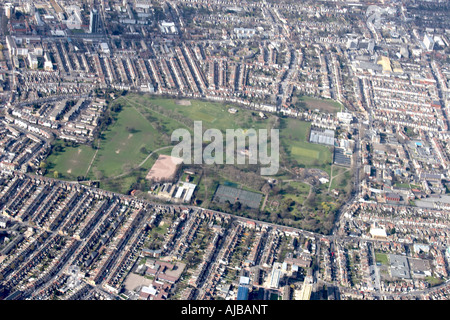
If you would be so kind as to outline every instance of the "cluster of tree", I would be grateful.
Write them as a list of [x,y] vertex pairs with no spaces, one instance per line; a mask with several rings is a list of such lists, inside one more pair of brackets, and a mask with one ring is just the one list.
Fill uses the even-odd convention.
[[[118,113],[122,110],[123,106],[119,103],[114,103],[109,105],[109,106],[98,120],[98,123],[93,135],[96,140],[101,138],[102,134],[102,132],[106,130],[117,118]],[[95,144],[94,142],[93,147]]]
[[126,131],[132,134],[139,132],[139,130],[133,127],[128,127],[127,125],[126,130]]

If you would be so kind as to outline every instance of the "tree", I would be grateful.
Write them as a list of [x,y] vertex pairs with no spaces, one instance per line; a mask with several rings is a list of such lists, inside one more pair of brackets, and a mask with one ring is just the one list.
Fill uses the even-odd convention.
[[39,167],[42,169],[46,169],[47,167],[47,163],[45,161],[41,161]]
[[60,176],[58,171],[54,171],[54,175],[53,173],[55,179],[58,179]]

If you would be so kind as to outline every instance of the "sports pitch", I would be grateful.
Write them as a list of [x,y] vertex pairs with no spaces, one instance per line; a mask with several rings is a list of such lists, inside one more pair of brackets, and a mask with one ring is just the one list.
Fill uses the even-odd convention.
[[248,191],[223,185],[219,185],[216,191],[214,196],[214,200],[221,203],[228,201],[232,204],[234,204],[239,201],[241,203],[251,208],[255,209],[259,208],[262,198],[262,194]]
[[287,159],[283,159],[288,162],[294,160],[299,164],[303,164],[307,167],[312,167],[325,166],[326,171],[329,171],[331,167],[332,156],[330,148],[326,146],[311,143],[307,142],[311,125],[310,123],[290,118],[284,118],[286,119],[281,119],[282,125],[280,132],[280,136],[281,144],[287,152]]
[[319,159],[320,153],[319,151],[301,147],[293,146],[291,149],[292,155],[294,155],[296,157],[305,157],[315,159]]
[[313,110],[317,109],[323,112],[326,112],[334,114],[343,110],[343,105],[340,103],[331,99],[323,99],[304,96],[300,97],[300,101],[302,101],[307,104],[306,105],[308,109]]

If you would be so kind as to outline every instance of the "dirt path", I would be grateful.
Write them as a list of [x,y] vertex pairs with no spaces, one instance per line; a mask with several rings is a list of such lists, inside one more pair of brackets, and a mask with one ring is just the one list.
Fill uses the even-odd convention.
[[265,207],[268,197],[269,194],[267,193],[266,192],[263,204],[261,208],[261,211],[263,211]]
[[[149,158],[155,153],[159,151],[165,149],[173,147],[171,146],[164,146],[166,147],[162,147],[155,150],[150,153],[138,166],[138,167],[142,167]],[[135,169],[137,169],[136,167]]]
[[333,169],[333,164],[331,167],[330,181],[329,182],[328,192],[330,192],[331,186],[333,179],[335,179],[335,178],[340,176],[340,175],[344,174],[350,170],[351,169],[346,169],[346,170],[340,173],[333,177],[332,175]]
[[[280,180],[283,182],[289,182],[298,181],[306,184],[310,186],[309,192],[307,198],[305,200],[309,198],[312,192],[313,186],[309,183],[306,181],[299,179],[289,179],[285,180]],[[294,173],[285,167],[284,168],[284,169],[294,175]]]
[[105,181],[122,177],[138,169],[143,166],[148,159],[154,154],[159,151],[165,149],[173,147],[171,146],[166,146],[157,149],[153,151],[137,166],[123,173],[116,176],[107,178],[99,181]]
[[86,178],[88,174],[95,159],[99,150],[100,140],[98,140],[97,144],[97,148],[95,153],[94,154],[93,158],[92,158],[90,163],[86,171],[85,176]]

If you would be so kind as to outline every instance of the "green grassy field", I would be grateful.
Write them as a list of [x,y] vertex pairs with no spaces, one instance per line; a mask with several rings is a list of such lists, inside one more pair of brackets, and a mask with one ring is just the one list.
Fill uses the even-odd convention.
[[55,170],[59,173],[60,177],[65,179],[74,180],[79,176],[85,176],[87,170],[90,162],[96,151],[87,145],[81,145],[74,147],[65,146],[63,141],[58,140],[54,145],[63,148],[62,151],[53,151],[46,161],[48,164],[48,176],[53,177]]
[[[130,106],[124,106],[117,119],[113,125],[103,134],[98,153],[87,176],[95,180],[101,177],[110,177],[118,175],[137,166],[147,157],[148,153],[158,148],[166,146],[159,133],[146,118],[141,115],[136,109]],[[147,152],[143,154],[142,149],[143,147]]]
[[314,167],[323,169],[329,173],[330,171],[332,159],[332,154],[329,147],[322,145],[310,143],[308,141],[311,124],[310,123],[290,118],[281,119],[281,125],[280,136],[281,144],[286,150],[288,159],[281,159],[290,162],[295,160],[298,164],[302,164],[306,167]]
[[304,96],[302,96],[299,100],[305,103],[308,109],[313,110],[317,109],[323,112],[326,112],[335,114],[338,112],[342,111],[343,107],[344,106],[340,103],[331,99],[322,99]]
[[[225,136],[226,129],[270,129],[274,127],[278,119],[276,115],[266,114],[267,118],[261,119],[256,112],[217,102],[209,102],[198,100],[189,100],[190,105],[182,105],[175,99],[138,94],[128,94],[117,99],[112,103],[121,105],[122,109],[115,117],[115,121],[102,134],[97,152],[89,146],[67,147],[61,152],[53,153],[47,160],[49,167],[47,176],[52,176],[55,169],[65,179],[75,180],[77,176],[85,176],[92,180],[100,180],[102,188],[118,192],[126,193],[138,176],[135,171],[139,168],[149,170],[154,162],[153,157],[142,163],[151,152],[163,147],[171,146],[170,136],[173,131],[183,127],[193,133],[193,121],[202,121],[203,129],[214,128],[221,130]],[[281,147],[287,151],[283,154],[286,158],[279,159],[285,164],[294,161],[307,167],[316,167],[329,171],[329,163],[331,163],[331,152],[327,147],[307,142],[310,128],[310,123],[288,118],[280,120],[280,133]],[[157,154],[171,155],[171,147],[157,152]],[[230,107],[238,108],[238,112],[234,114],[227,112]],[[203,193],[204,187],[200,182],[199,193]],[[214,190],[208,190],[205,194],[211,194]],[[225,181],[228,177],[220,177]]]
[[333,165],[332,176],[333,180],[332,178],[330,189],[339,189],[341,190],[345,188],[348,184],[351,179],[351,174],[349,169],[348,168],[340,167],[336,165]]
[[[247,129],[254,128],[255,130],[260,129],[270,129],[273,121],[276,117],[267,113],[267,119],[261,119],[257,116],[252,115],[252,111],[238,108],[239,111],[235,114],[228,113],[228,109],[235,106],[218,102],[214,102],[198,100],[189,100],[191,105],[183,105],[177,104],[176,99],[162,98],[149,95],[141,95],[131,94],[126,97],[127,101],[132,100],[137,107],[147,109],[152,109],[151,105],[159,106],[170,112],[174,115],[180,115],[194,121],[202,121],[203,128],[215,128],[224,131],[227,129],[239,129],[237,128]],[[179,125],[185,127],[184,123]]]
[[302,204],[306,199],[310,191],[310,187],[308,184],[298,181],[290,181],[285,184],[294,188],[295,192],[289,193],[287,193],[283,195],[283,199],[289,199],[289,198],[293,200],[297,203]]
[[291,150],[291,154],[296,158],[302,158],[304,157],[312,159],[319,159],[320,155],[320,151],[318,150],[313,150],[310,148],[300,147],[296,146],[292,146]]
[[376,262],[379,262],[384,265],[388,266],[389,264],[389,260],[387,254],[376,252],[375,253]]

